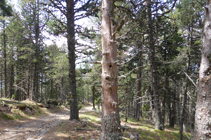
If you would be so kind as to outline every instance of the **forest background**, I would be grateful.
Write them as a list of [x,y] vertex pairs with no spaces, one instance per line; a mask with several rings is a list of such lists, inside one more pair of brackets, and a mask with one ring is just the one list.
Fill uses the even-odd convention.
[[[112,77],[107,77],[106,81],[111,81],[117,77],[118,81],[118,101],[111,103],[119,105],[117,113],[121,112],[121,117],[133,117],[138,120],[141,118],[147,118],[154,122],[156,129],[164,130],[167,123],[172,128],[176,125],[180,125],[180,133],[182,136],[183,128],[189,127],[194,134],[195,114],[197,95],[199,90],[198,83],[200,83],[199,76],[199,70],[201,58],[203,29],[205,21],[204,10],[206,5],[206,1],[200,0],[195,1],[189,0],[182,0],[178,1],[174,0],[157,0],[153,1],[149,0],[131,0],[127,1],[117,0],[111,2],[110,6],[107,13],[109,17],[110,26],[112,33],[110,40],[117,47],[115,64],[111,63],[108,67],[117,67],[117,73]],[[46,102],[51,99],[59,100],[60,104],[70,104],[70,119],[78,119],[78,104],[86,102],[92,102],[94,107],[103,103],[101,95],[104,84],[101,84],[102,79],[105,69],[102,74],[103,57],[112,52],[107,52],[108,49],[103,51],[103,45],[101,36],[107,31],[101,29],[101,25],[103,21],[103,12],[102,1],[82,0],[71,1],[59,0],[19,0],[16,6],[13,6],[14,1],[7,1],[2,0],[0,4],[1,8],[1,15],[0,22],[1,30],[0,41],[0,96],[21,101],[28,98],[40,102]],[[206,125],[206,133],[202,137],[210,137],[210,125]],[[55,41],[58,38],[65,38],[67,43],[63,43],[63,41]],[[54,41],[51,44],[45,42],[50,39]],[[210,94],[205,95],[209,101]],[[82,25],[81,22],[87,22]],[[209,68],[207,73],[209,76]],[[209,8],[209,1],[207,5]]]

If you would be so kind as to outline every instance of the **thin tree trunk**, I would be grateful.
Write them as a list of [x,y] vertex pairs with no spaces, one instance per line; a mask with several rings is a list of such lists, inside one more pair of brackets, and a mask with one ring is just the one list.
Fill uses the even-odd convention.
[[50,91],[50,99],[54,99],[55,95],[54,97],[53,86],[53,79],[50,80],[51,84],[50,88],[51,86]]
[[4,52],[4,92],[3,97],[4,99],[7,95],[7,72],[6,57],[6,41],[5,26],[5,19],[3,22],[3,38]]
[[[166,75],[165,76],[165,83],[164,92],[163,103],[162,118],[162,125],[164,130],[165,128],[165,123],[166,109],[166,103],[167,105],[166,101],[166,97],[171,93],[168,93],[169,89],[169,80],[167,75]],[[168,101],[169,103],[171,99],[168,99]],[[169,72],[167,71],[166,71],[166,74]],[[171,97],[170,95],[169,97]]]
[[93,110],[96,110],[95,105],[95,86],[93,84],[92,91],[93,103]]
[[30,65],[28,66],[27,77],[27,97],[29,100],[30,94]]
[[[183,127],[185,116],[185,108],[187,101],[187,95],[188,79],[186,75],[185,82],[186,82],[185,85],[184,97],[183,102],[181,117],[180,126],[180,140],[184,139],[183,138],[183,134],[182,136],[183,131]],[[192,39],[193,27],[189,27],[189,32],[190,32],[192,33],[188,35],[188,40],[190,43],[189,49],[193,48],[192,47],[193,41]],[[188,74],[190,65],[190,52],[188,52],[188,56],[187,65],[186,73]]]
[[122,134],[120,128],[119,108],[118,105],[118,96],[117,91],[118,87],[117,76],[117,62],[116,64],[117,48],[115,38],[114,23],[112,23],[112,19],[114,18],[114,1],[112,0],[103,0],[102,3],[101,12],[102,10],[102,26],[101,24],[102,32],[102,73],[101,77],[102,81],[102,108],[101,129],[101,139],[104,140],[117,140],[121,138]]
[[61,94],[60,96],[61,102],[62,105],[64,101],[64,96],[65,98],[64,93],[64,77],[62,75],[61,82]]
[[137,119],[138,121],[141,116],[142,116],[142,112],[141,110],[142,102],[141,104],[142,99],[141,96],[142,98],[142,93],[141,88],[142,84],[141,86],[142,82],[141,80],[142,74],[142,50],[138,53],[140,53],[139,55],[139,59],[137,67],[138,67],[137,74],[137,82],[136,80],[137,88],[137,98],[138,98],[136,102],[136,110],[135,114],[136,112],[135,116]]
[[40,90],[40,94],[41,100],[40,100],[42,103],[43,99],[43,91],[42,93],[43,89],[43,71],[42,74],[41,79],[41,83],[40,87],[41,85]]
[[[185,85],[184,96],[182,110],[180,124],[180,140],[184,139],[183,138],[183,134],[182,136],[183,132],[183,127],[185,115],[185,107],[186,109],[185,105],[186,107],[187,97],[187,91],[188,83],[188,79],[186,76],[185,81]],[[190,58],[188,58],[187,69],[186,68],[186,73],[188,73],[189,69],[190,62]]]
[[[3,96],[3,80],[2,67],[1,68],[1,85],[0,83],[1,87],[1,91],[0,89],[1,93],[1,99]],[[2,66],[2,65],[1,64],[1,66]]]
[[194,98],[190,100],[192,100],[191,103],[191,112],[190,110],[191,114],[190,122],[191,132],[191,136],[194,136],[194,131],[195,117],[195,109],[196,105],[195,107],[195,101],[193,100],[197,99],[195,97],[196,90],[195,92],[195,86],[194,89],[192,96]]
[[201,61],[200,69],[199,74],[199,83],[196,108],[195,121],[195,126],[194,139],[197,140],[201,139],[205,140],[209,140],[211,137],[211,89],[211,38],[210,34],[211,30],[210,26],[211,24],[211,2],[210,0],[206,0],[205,14],[204,17],[205,21],[204,25],[203,42]]
[[34,100],[38,100],[39,96],[39,85],[38,81],[39,77],[38,71],[39,65],[38,66],[39,62],[38,64],[39,58],[39,40],[40,36],[38,35],[40,35],[39,20],[39,0],[37,0],[35,3],[34,15],[35,17],[35,26],[34,24],[35,28],[35,56],[36,62],[34,64],[34,86],[33,90],[35,98],[37,98]]
[[169,108],[169,127],[170,127],[174,128],[176,115],[176,91],[177,93],[176,88],[177,88],[175,84],[175,87],[173,93],[170,94],[173,95],[169,97],[170,99],[168,106]]
[[46,102],[47,99],[47,86],[46,81],[47,83],[47,77],[45,72],[45,79],[44,77],[45,81],[45,91],[44,96]]
[[74,0],[66,0],[67,4],[67,24],[68,42],[68,51],[69,65],[69,69],[70,93],[71,98],[70,105],[70,120],[77,119],[79,119],[78,112],[77,98],[76,87],[76,82],[75,65],[75,39],[74,22]]
[[13,87],[14,83],[14,66],[12,63],[11,67],[10,76],[10,98],[11,100],[12,95],[14,95],[14,85]]

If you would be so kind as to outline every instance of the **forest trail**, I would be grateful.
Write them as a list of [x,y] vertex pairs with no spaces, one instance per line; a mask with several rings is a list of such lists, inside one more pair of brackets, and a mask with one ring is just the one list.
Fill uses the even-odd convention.
[[85,106],[85,107],[79,110],[79,113],[89,112],[94,111],[93,108],[93,106]]
[[[17,126],[8,128],[1,132],[0,133],[0,140],[45,140],[49,138],[45,138],[45,136],[49,131],[49,130],[54,128],[52,127],[56,127],[61,122],[69,119],[69,111],[66,107],[64,110],[59,110],[58,112],[54,113],[50,113],[49,115],[35,119],[36,120],[30,120],[29,122],[23,123]],[[82,112],[86,112],[93,111],[92,108],[92,106],[86,106],[86,107],[80,110],[79,113]]]

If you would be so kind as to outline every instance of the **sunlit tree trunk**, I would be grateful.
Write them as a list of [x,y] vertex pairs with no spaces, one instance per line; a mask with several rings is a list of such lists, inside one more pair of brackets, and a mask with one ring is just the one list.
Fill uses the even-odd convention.
[[194,139],[197,140],[207,140],[211,139],[211,37],[210,32],[211,34],[211,27],[210,29],[211,23],[211,2],[210,0],[206,0],[205,15],[204,17],[205,21],[204,26],[203,41],[203,45],[201,53],[202,53],[201,58],[201,62],[199,74],[199,82],[197,100],[196,108],[195,121]]
[[104,140],[117,140],[121,138],[120,121],[118,107],[118,97],[117,90],[118,86],[117,77],[117,61],[116,63],[117,57],[116,59],[117,53],[117,49],[114,32],[114,24],[111,19],[114,19],[114,1],[112,0],[103,0],[101,9],[102,11],[102,23],[101,27],[102,31],[102,73],[101,77],[102,81],[102,105],[103,111],[102,109],[101,128],[101,139]]

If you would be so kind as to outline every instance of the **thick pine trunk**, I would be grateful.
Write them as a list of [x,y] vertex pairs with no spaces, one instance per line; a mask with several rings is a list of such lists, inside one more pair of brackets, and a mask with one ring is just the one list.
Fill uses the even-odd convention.
[[102,65],[102,73],[101,77],[102,81],[102,109],[101,134],[101,139],[104,140],[116,140],[121,139],[122,134],[120,128],[120,121],[118,107],[118,97],[117,90],[118,86],[117,77],[117,61],[116,63],[117,57],[116,59],[117,53],[117,48],[115,40],[114,29],[114,23],[113,25],[112,20],[114,17],[113,9],[114,7],[114,1],[112,0],[103,0],[102,3],[102,9],[101,7],[102,13]]
[[158,129],[163,130],[161,116],[161,112],[159,100],[159,95],[157,85],[156,65],[155,58],[155,49],[153,35],[152,19],[151,8],[151,0],[149,0],[149,2],[147,4],[148,21],[148,28],[150,51],[150,67],[151,75],[152,89],[154,98],[155,120],[155,129]]
[[75,65],[75,39],[74,22],[74,0],[66,0],[67,4],[67,24],[68,42],[68,49],[69,67],[69,75],[70,93],[71,100],[70,103],[70,120],[77,119],[79,119],[78,112],[77,99],[76,86],[76,82]]
[[197,140],[201,139],[206,140],[207,140],[211,139],[211,70],[211,35],[210,37],[211,29],[210,27],[211,23],[211,2],[210,0],[206,0],[205,15],[204,31],[203,36],[203,43],[201,61],[200,69],[199,74],[199,83],[196,108],[195,121],[194,139]]

